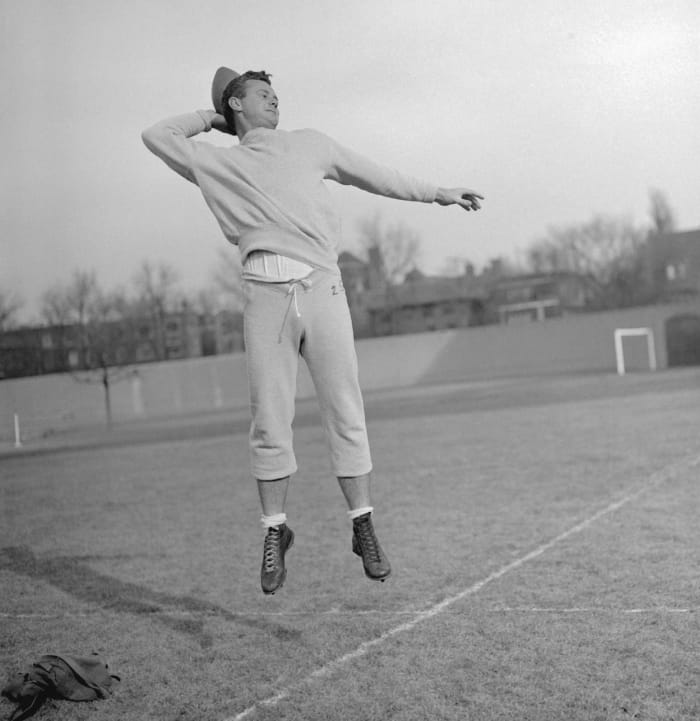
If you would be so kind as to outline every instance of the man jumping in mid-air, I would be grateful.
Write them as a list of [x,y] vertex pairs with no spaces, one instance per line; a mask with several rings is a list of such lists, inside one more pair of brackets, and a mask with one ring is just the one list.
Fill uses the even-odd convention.
[[[245,290],[244,329],[252,417],[250,447],[252,472],[257,481],[265,535],[261,577],[262,592],[270,595],[281,587],[286,577],[285,556],[295,536],[286,523],[285,504],[290,475],[297,470],[291,437],[299,355],[307,363],[318,397],[333,470],[348,505],[353,526],[352,551],[362,558],[364,573],[371,579],[384,581],[392,570],[373,528],[370,492],[371,461],[350,316],[337,262],[341,226],[324,181],[328,179],[386,197],[479,210],[483,196],[467,188],[446,189],[397,173],[345,148],[317,130],[277,131],[279,117],[278,100],[266,72],[247,71],[242,76],[227,68],[218,69],[212,85],[213,110],[201,110],[165,120],[142,132],[145,145],[175,171],[197,185],[227,239],[240,248]],[[239,136],[239,145],[220,147],[190,139],[213,129]]]

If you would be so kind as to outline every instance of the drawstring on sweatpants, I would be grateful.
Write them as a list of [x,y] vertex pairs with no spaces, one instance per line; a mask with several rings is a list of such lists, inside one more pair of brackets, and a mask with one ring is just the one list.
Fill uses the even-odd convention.
[[293,304],[297,318],[301,318],[301,314],[299,310],[297,299],[297,289],[300,284],[305,291],[310,289],[313,286],[311,280],[307,279],[297,279],[289,281],[290,286],[286,295],[290,296],[279,333],[278,338],[278,343],[282,343],[282,338],[287,319],[292,306]]

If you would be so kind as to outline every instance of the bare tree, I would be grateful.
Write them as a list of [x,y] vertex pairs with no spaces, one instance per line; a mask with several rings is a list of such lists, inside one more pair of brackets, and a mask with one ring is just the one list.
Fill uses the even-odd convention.
[[41,298],[41,316],[43,320],[48,326],[63,327],[71,322],[71,309],[65,288],[58,286],[53,286],[44,292]]
[[381,271],[386,281],[392,285],[402,282],[408,272],[416,267],[420,249],[420,236],[401,222],[385,227],[379,214],[375,214],[372,218],[363,219],[359,225],[363,247],[373,262],[381,264]]
[[190,305],[195,312],[201,315],[208,316],[214,315],[220,310],[220,304],[218,296],[216,292],[210,288],[205,288],[196,292],[190,301]]
[[649,193],[649,213],[651,224],[648,232],[647,249],[648,275],[653,292],[654,299],[659,299],[664,296],[666,283],[666,269],[673,253],[672,246],[661,239],[663,236],[674,232],[676,225],[674,214],[664,193],[657,189],[651,189]]
[[68,292],[65,286],[54,285],[41,295],[40,316],[47,327],[52,329],[53,340],[56,345],[55,350],[58,357],[58,367],[67,367],[68,360],[67,355],[70,344],[70,337],[74,320]]
[[85,324],[89,307],[99,293],[97,279],[95,271],[84,271],[76,270],[73,274],[71,281],[65,290],[67,302],[75,322],[81,325]]
[[84,330],[87,320],[89,306],[98,292],[98,285],[95,271],[75,270],[67,284],[62,285],[58,284],[45,291],[41,300],[41,316],[46,324],[55,329],[59,352],[63,354],[65,348],[68,344],[70,335],[75,333],[78,346],[77,351],[82,359],[87,353],[87,343]]
[[218,295],[218,301],[225,309],[233,311],[241,311],[243,306],[243,293],[242,270],[239,252],[224,248],[220,248],[218,252],[217,264],[212,271],[212,278],[214,287]]
[[649,193],[650,205],[650,216],[652,224],[651,230],[651,234],[656,235],[663,235],[674,231],[676,226],[675,215],[665,195],[661,190],[652,188]]
[[132,316],[132,305],[122,291],[105,292],[101,290],[94,271],[75,271],[67,285],[56,285],[45,292],[42,299],[42,315],[46,323],[58,331],[59,350],[63,354],[67,350],[77,350],[77,358],[68,360],[69,371],[74,380],[83,383],[101,383],[104,392],[105,416],[108,427],[112,426],[111,386],[129,374],[136,338]]
[[166,338],[166,317],[168,313],[173,312],[183,302],[184,297],[178,287],[179,274],[173,267],[163,262],[155,264],[144,260],[134,279],[134,283],[138,296],[136,310],[146,315],[150,320],[153,330],[151,340],[155,357],[159,359],[167,359],[168,353]]
[[73,372],[74,378],[80,382],[91,383],[99,382],[103,387],[106,423],[108,427],[112,427],[111,386],[133,373],[130,363],[137,337],[132,333],[128,316],[123,315],[131,307],[120,292],[104,293],[96,289],[86,310],[85,322],[82,329],[86,347],[85,368],[84,372]]
[[563,227],[550,227],[545,236],[535,242],[528,248],[526,255],[530,268],[536,272],[570,271],[586,277],[597,286],[601,303],[605,307],[620,307],[643,302],[649,292],[643,261],[646,233],[644,229],[635,226],[627,220],[598,215],[585,223]]
[[0,291],[0,332],[8,330],[16,325],[16,317],[23,304],[19,297],[14,292],[6,292]]

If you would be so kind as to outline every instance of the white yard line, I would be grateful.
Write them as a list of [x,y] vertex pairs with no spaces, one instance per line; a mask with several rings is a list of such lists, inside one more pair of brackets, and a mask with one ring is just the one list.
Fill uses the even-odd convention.
[[595,606],[585,607],[508,607],[487,609],[489,613],[550,614],[622,614],[686,614],[700,612],[700,606],[692,607],[675,607],[665,606],[638,608],[630,608]]
[[[630,608],[606,606],[562,607],[496,607],[478,608],[478,613],[501,614],[604,614],[680,614],[700,612],[700,606],[684,607],[662,606],[654,606],[638,608]],[[317,618],[326,616],[339,617],[355,617],[364,615],[378,617],[415,617],[420,611],[393,610],[337,611],[329,610],[328,611],[270,612],[235,612],[236,618],[288,618],[311,617]],[[114,611],[107,609],[95,609],[94,611],[78,612],[70,612],[59,614],[0,612],[0,619],[19,620],[54,620],[87,618],[99,615],[114,615]],[[201,612],[176,609],[171,611],[163,610],[142,614],[150,618],[162,616],[189,618],[221,618],[223,614],[215,612]]]
[[[416,612],[411,620],[393,627],[379,636],[360,645],[356,649],[341,656],[316,669],[300,680],[253,704],[233,717],[229,717],[223,721],[241,721],[249,717],[260,707],[273,707],[288,697],[295,690],[316,680],[326,678],[350,662],[365,655],[371,649],[382,644],[396,635],[411,630],[420,623],[437,616],[456,603],[477,593],[487,585],[540,556],[561,542],[585,530],[600,519],[618,510],[652,488],[674,477],[679,473],[700,464],[700,455],[678,461],[655,472],[636,490],[611,503],[572,527],[517,559],[503,566],[470,586],[423,611]],[[639,608],[634,612],[642,612]]]

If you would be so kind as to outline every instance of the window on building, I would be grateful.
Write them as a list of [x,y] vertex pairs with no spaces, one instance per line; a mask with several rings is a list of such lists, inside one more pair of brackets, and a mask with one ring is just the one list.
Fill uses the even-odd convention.
[[506,289],[505,294],[506,303],[514,303],[525,302],[531,299],[532,295],[532,289],[528,287],[517,287]]
[[557,294],[557,288],[555,284],[550,283],[546,283],[536,286],[534,286],[532,290],[531,297],[532,300],[539,300],[556,296]]

